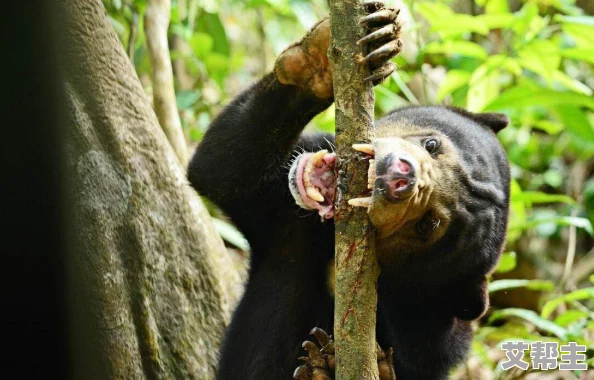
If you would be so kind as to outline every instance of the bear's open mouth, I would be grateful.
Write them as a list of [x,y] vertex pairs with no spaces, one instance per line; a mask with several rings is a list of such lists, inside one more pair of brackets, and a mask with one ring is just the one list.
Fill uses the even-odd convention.
[[315,153],[304,153],[297,157],[291,168],[289,177],[291,178],[290,184],[291,192],[299,205],[308,209],[317,210],[321,216],[328,219],[333,216],[333,206],[336,182],[336,175],[334,171],[335,158],[335,154],[330,153],[326,150],[322,150]]

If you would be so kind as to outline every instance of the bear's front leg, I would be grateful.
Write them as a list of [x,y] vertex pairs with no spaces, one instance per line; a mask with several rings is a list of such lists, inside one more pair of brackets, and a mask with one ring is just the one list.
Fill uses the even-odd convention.
[[336,187],[336,182],[335,163],[336,157],[335,153],[330,153],[326,150],[321,150],[314,153],[303,153],[296,157],[291,166],[289,173],[289,187],[296,204],[305,209],[312,210],[317,210],[319,215],[324,219],[329,219],[333,217],[334,209],[334,198]]

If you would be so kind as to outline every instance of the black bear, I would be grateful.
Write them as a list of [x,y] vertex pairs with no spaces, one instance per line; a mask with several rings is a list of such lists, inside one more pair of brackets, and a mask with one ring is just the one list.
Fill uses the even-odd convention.
[[[302,130],[312,118],[332,103],[332,73],[326,55],[329,42],[329,22],[321,21],[298,43],[286,49],[277,60],[274,71],[237,97],[215,118],[191,161],[188,172],[191,184],[223,209],[248,239],[252,252],[250,273],[245,293],[234,314],[222,348],[217,378],[222,379],[291,379],[311,327],[317,326],[329,332],[333,329],[333,297],[327,286],[328,270],[334,254],[333,198],[335,187],[333,136],[328,134],[301,135]],[[377,121],[373,138],[354,147],[370,157],[370,196],[349,201],[352,206],[365,206],[378,232],[376,247],[381,270],[378,286],[377,342],[384,348],[393,347],[393,364],[398,380],[445,379],[450,369],[464,359],[472,338],[470,322],[487,310],[486,277],[496,264],[504,243],[509,205],[509,166],[495,133],[508,124],[507,117],[497,114],[477,114],[454,108],[429,106],[400,108]],[[368,14],[361,22],[368,27],[368,35],[360,41],[368,53],[361,63],[369,66],[373,83],[379,83],[395,69],[389,61],[400,49],[400,28],[396,20],[398,12],[378,2],[365,4]]]

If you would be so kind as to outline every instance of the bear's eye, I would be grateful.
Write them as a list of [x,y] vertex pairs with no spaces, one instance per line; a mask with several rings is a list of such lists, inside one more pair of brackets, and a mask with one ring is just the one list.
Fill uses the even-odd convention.
[[417,223],[416,226],[416,230],[419,235],[425,237],[429,236],[439,225],[440,221],[433,216],[431,212],[427,212]]
[[440,146],[440,144],[438,140],[433,138],[430,138],[424,141],[424,148],[431,154],[435,153],[438,149]]

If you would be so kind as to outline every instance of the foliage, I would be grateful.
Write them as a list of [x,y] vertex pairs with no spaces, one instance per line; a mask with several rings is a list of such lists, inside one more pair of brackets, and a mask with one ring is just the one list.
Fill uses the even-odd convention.
[[[501,377],[496,365],[501,358],[494,354],[502,342],[509,339],[571,341],[589,345],[589,359],[594,351],[594,286],[582,272],[578,277],[578,266],[587,267],[593,261],[594,179],[591,175],[594,165],[594,17],[588,16],[570,0],[526,0],[514,8],[505,0],[475,0],[468,15],[456,10],[449,0],[406,0],[405,4],[412,17],[405,22],[405,53],[396,58],[399,71],[376,89],[376,111],[379,116],[398,106],[425,103],[439,103],[463,107],[473,111],[493,111],[507,113],[512,125],[499,133],[500,139],[508,154],[513,175],[511,209],[507,249],[489,287],[494,299],[492,310],[477,330],[473,355],[492,376]],[[170,40],[176,78],[177,100],[186,136],[191,144],[198,143],[210,121],[227,102],[272,67],[275,56],[327,13],[326,0],[283,0],[174,0],[172,4]],[[104,0],[112,23],[124,46],[131,54],[137,71],[149,95],[151,90],[147,52],[141,21],[147,0]],[[521,305],[498,305],[501,296],[523,290],[524,298],[537,297],[536,307]],[[334,131],[332,108],[317,117],[308,128],[312,130]],[[245,249],[245,242],[227,225],[219,225],[220,231],[232,243]]]

